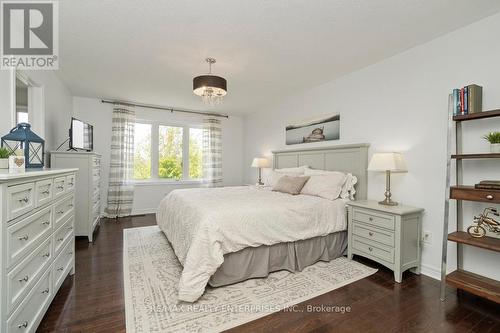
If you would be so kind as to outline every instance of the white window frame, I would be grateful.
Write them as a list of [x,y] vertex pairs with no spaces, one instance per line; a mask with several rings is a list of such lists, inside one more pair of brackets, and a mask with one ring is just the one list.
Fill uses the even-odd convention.
[[[151,125],[151,173],[149,179],[133,179],[133,183],[137,185],[154,185],[163,184],[167,185],[186,184],[201,184],[204,179],[193,179],[189,177],[189,128],[202,128],[202,124],[185,123],[167,122],[163,122],[146,119],[137,119],[133,122],[143,124],[147,124]],[[178,180],[174,179],[159,178],[159,126],[179,127],[183,128],[183,137],[182,145],[183,149],[182,156],[183,174],[182,178]]]

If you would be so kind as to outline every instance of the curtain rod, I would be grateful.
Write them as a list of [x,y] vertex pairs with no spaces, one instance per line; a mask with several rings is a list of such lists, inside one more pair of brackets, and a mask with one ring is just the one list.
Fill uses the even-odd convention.
[[229,118],[229,116],[225,114],[208,112],[194,111],[178,109],[167,107],[158,106],[138,103],[134,103],[121,101],[109,100],[102,99],[101,102],[104,103],[117,105],[122,105],[134,107],[150,108],[151,109],[163,110],[172,112],[187,113],[208,116],[225,118]]

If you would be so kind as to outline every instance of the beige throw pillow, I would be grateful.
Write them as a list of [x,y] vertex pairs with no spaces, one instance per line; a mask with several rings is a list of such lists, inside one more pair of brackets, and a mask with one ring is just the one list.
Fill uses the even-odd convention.
[[295,195],[299,194],[306,183],[310,177],[304,176],[294,176],[284,175],[279,179],[275,185],[272,190],[275,191]]
[[344,184],[346,180],[346,175],[342,173],[338,172],[339,173],[334,173],[319,175],[311,175],[309,179],[302,189],[301,194],[321,197],[329,200],[333,200],[338,199],[340,195]]

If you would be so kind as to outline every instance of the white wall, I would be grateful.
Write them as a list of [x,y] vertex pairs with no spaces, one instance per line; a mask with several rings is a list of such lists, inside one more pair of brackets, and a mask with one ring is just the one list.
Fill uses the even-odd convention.
[[[102,207],[104,208],[106,204],[108,181],[112,115],[112,105],[103,103],[98,99],[78,97],[73,97],[73,116],[94,125],[94,151],[102,155],[102,184],[101,189]],[[240,117],[233,116],[222,120],[223,150],[223,174],[225,186],[238,185],[242,184],[243,156],[243,123]],[[135,186],[133,214],[154,213],[162,198],[172,190],[178,188],[197,187],[197,184],[145,184]],[[198,116],[187,116],[166,111],[136,108],[136,114],[137,118],[161,120],[165,122],[200,122],[202,118]]]
[[[63,82],[57,77],[53,71],[37,70],[39,71],[22,71],[20,72],[39,86],[43,88],[45,116],[45,135],[40,134],[45,140],[45,149],[46,153],[54,149],[63,141],[68,138],[68,132],[72,110],[72,97],[70,92]],[[0,70],[0,113],[1,117],[0,126],[0,136],[4,135],[13,127],[12,112],[12,105],[15,105],[14,95],[13,91],[12,93],[15,76],[12,71]]]
[[[378,63],[290,98],[246,117],[245,126],[245,155],[244,166],[250,165],[252,157],[262,155],[271,156],[270,150],[286,148],[284,129],[287,123],[317,115],[332,113],[341,113],[341,141],[306,145],[308,147],[356,142],[367,142],[371,144],[370,154],[380,151],[404,151],[410,173],[393,175],[393,197],[405,204],[424,207],[423,230],[432,232],[432,244],[424,246],[422,255],[423,273],[439,278],[445,186],[447,111],[448,94],[454,88],[476,82],[484,87],[483,109],[500,108],[500,45],[497,41],[500,28],[500,15],[496,15]],[[480,137],[489,130],[500,130],[500,119],[482,121],[465,125],[466,137],[465,152],[488,151],[488,145]],[[474,249],[467,252],[465,268],[496,278],[500,278],[500,267],[494,253]],[[468,176],[465,181],[473,182],[482,179],[498,179],[499,162],[467,162]],[[369,199],[382,199],[384,191],[384,174],[369,173]],[[467,203],[468,208],[464,224],[468,225],[472,214],[478,212],[479,205]],[[254,182],[256,178],[256,171],[245,167],[245,181]],[[450,256],[450,266],[454,266],[454,255]]]

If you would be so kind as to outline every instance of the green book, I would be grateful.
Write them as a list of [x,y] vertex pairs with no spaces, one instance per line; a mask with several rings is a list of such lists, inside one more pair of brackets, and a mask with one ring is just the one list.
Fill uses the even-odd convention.
[[475,113],[482,112],[482,87],[475,84],[473,84],[468,86],[468,113],[470,114]]

